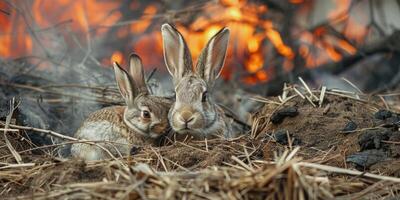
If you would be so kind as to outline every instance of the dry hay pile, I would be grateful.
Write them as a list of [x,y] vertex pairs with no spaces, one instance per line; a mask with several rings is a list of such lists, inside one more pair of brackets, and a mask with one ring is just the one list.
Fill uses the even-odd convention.
[[[58,158],[53,155],[58,145],[35,147],[20,135],[25,130],[33,128],[17,126],[9,122],[7,133],[0,136],[0,193],[4,198],[35,199],[56,199],[60,198],[77,199],[91,198],[100,199],[161,199],[324,199],[330,198],[355,199],[359,198],[374,199],[400,196],[400,171],[399,156],[400,140],[397,122],[390,124],[388,119],[376,120],[373,115],[382,107],[380,102],[371,99],[367,96],[340,91],[328,91],[324,89],[312,91],[306,86],[286,86],[283,95],[274,99],[257,98],[256,100],[265,102],[265,106],[254,116],[254,123],[250,134],[232,140],[214,139],[202,141],[177,141],[167,146],[134,148],[131,157],[91,162]],[[348,160],[349,156],[355,158],[362,152],[383,151],[385,159],[363,166],[361,172],[354,168],[360,169],[360,162]],[[66,143],[81,142],[65,136]],[[60,136],[51,131],[34,129],[55,136]],[[375,137],[383,131],[388,133],[387,137]],[[365,134],[371,138],[366,137],[366,146],[362,142]],[[9,143],[5,144],[4,135],[8,136]],[[2,122],[2,133],[7,123]],[[356,126],[348,125],[352,121]],[[36,154],[33,150],[41,152]],[[11,153],[10,149],[16,150]]]

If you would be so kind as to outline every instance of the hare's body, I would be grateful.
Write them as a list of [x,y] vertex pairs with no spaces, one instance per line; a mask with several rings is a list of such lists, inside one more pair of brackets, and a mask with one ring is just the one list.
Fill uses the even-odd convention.
[[153,144],[169,130],[169,124],[167,119],[171,101],[166,98],[150,95],[145,84],[141,62],[139,56],[133,55],[131,57],[130,75],[116,64],[114,66],[117,81],[120,91],[126,102],[127,106],[115,106],[102,109],[89,115],[75,134],[75,138],[96,142],[98,145],[83,143],[76,143],[72,145],[71,150],[72,156],[88,160],[96,160],[110,158],[110,152],[114,156],[127,155],[133,146],[141,146],[149,144]]
[[164,57],[168,72],[172,75],[175,88],[176,97],[176,101],[172,106],[168,116],[171,126],[175,132],[180,133],[189,134],[196,137],[205,138],[215,136],[229,138],[233,137],[230,121],[225,115],[224,111],[218,106],[208,94],[212,92],[214,83],[220,74],[223,66],[226,54],[229,36],[229,30],[225,28],[220,31],[210,39],[200,55],[195,67],[193,69],[193,64],[191,54],[183,37],[174,27],[168,24],[164,24],[161,29],[163,39]]
[[[142,135],[137,134],[134,130],[130,129],[123,121],[123,115],[125,108],[124,106],[118,106],[114,107],[110,107],[102,109],[91,114],[89,116],[83,123],[74,136],[80,139],[95,141],[105,141],[103,142],[97,143],[107,148],[112,154],[116,156],[120,153],[125,156],[129,151],[131,145],[141,145],[153,141]],[[86,160],[97,160],[111,157],[107,153],[98,146],[82,143],[77,143],[72,146],[71,153],[76,156]]]

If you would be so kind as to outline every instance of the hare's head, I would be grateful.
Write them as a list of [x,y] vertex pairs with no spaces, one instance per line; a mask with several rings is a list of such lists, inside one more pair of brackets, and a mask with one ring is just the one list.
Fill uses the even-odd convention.
[[162,33],[165,63],[169,72],[172,76],[176,95],[176,101],[172,106],[169,115],[170,124],[174,130],[179,133],[188,133],[205,136],[214,132],[221,128],[221,114],[217,112],[217,105],[212,100],[209,95],[213,87],[215,81],[219,76],[223,67],[227,49],[229,37],[229,29],[223,28],[210,39],[206,46],[202,51],[194,68],[191,55],[186,43],[179,31],[169,24],[164,24],[161,29]]
[[165,98],[156,96],[150,94],[144,78],[144,71],[140,57],[133,53],[130,57],[130,62],[129,73],[120,67],[118,63],[114,62],[114,69],[117,83],[120,92],[126,103],[126,107],[123,118],[127,126],[141,134],[152,138],[156,138],[164,134],[169,127],[168,118],[168,112],[171,105],[171,101]]

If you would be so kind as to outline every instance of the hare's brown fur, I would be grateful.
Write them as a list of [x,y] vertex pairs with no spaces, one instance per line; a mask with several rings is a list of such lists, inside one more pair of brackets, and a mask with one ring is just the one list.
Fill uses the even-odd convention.
[[223,67],[227,49],[229,37],[229,31],[226,27],[222,29],[210,39],[200,55],[197,64],[194,69],[191,55],[187,45],[183,37],[179,31],[169,24],[164,24],[161,29],[163,40],[164,58],[168,71],[172,75],[176,94],[176,101],[172,106],[168,116],[172,128],[178,133],[187,133],[200,138],[215,136],[216,135],[228,138],[233,137],[230,122],[226,118],[223,110],[207,95],[212,92],[214,83],[220,74]]
[[[167,116],[172,101],[165,98],[151,95],[148,90],[144,77],[144,72],[141,60],[138,56],[133,54],[130,59],[130,74],[119,66],[117,63],[114,63],[114,70],[118,87],[122,96],[125,100],[126,106],[115,106],[102,109],[90,114],[75,134],[75,137],[85,140],[96,141],[115,156],[123,155],[127,155],[132,145],[141,145],[154,144],[169,128]],[[71,152],[73,156],[89,160],[97,160],[110,157],[104,149],[92,144],[80,143],[72,144]]]
[[138,134],[133,130],[126,125],[123,120],[123,115],[126,108],[126,106],[111,106],[113,107],[108,107],[97,111],[89,115],[87,119],[85,121],[83,125],[84,127],[86,123],[106,122],[112,122],[113,127],[119,130],[115,133],[120,135],[123,138],[127,138],[127,140],[130,144],[137,145],[142,145],[146,143],[150,143],[150,144],[155,141],[155,139],[142,135]]

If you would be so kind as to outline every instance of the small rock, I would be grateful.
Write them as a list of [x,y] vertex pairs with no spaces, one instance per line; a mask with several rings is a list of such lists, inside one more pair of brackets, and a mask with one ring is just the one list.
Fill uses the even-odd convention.
[[277,131],[276,131],[274,135],[276,142],[280,144],[287,145],[288,143],[287,131],[285,130],[279,130]]
[[387,122],[385,123],[391,126],[391,127],[395,126],[399,126],[400,124],[400,116],[398,115],[394,115],[391,117],[386,119],[388,120],[384,120]]
[[373,165],[379,162],[383,161],[387,159],[387,156],[383,150],[378,150],[372,149],[374,150],[367,150],[360,152],[354,154],[349,156],[346,158],[346,162],[354,163],[355,164],[359,167],[366,168],[368,168]]
[[387,140],[389,139],[390,131],[386,130],[378,129],[380,130],[368,130],[359,136],[358,140],[361,150],[374,149],[380,149],[382,146],[381,141],[383,140]]
[[142,147],[134,146],[130,149],[130,155],[133,155],[131,156],[135,155],[140,152],[141,148]]
[[[288,137],[287,130],[281,129],[283,130],[279,130],[275,132],[274,137],[277,143],[284,145],[288,145],[289,144],[288,139]],[[289,134],[291,141],[292,139],[292,144],[294,145],[298,145],[300,144],[300,140],[296,138],[293,137]]]
[[356,130],[358,126],[357,125],[355,122],[351,121],[349,121],[342,130],[344,132],[350,132]]
[[295,107],[287,107],[279,110],[272,114],[271,118],[271,122],[274,124],[278,124],[282,122],[286,117],[294,117],[298,115],[299,113],[297,108]]
[[381,109],[383,110],[380,110],[374,114],[375,119],[384,120],[391,117],[392,116],[392,112],[387,110]]

